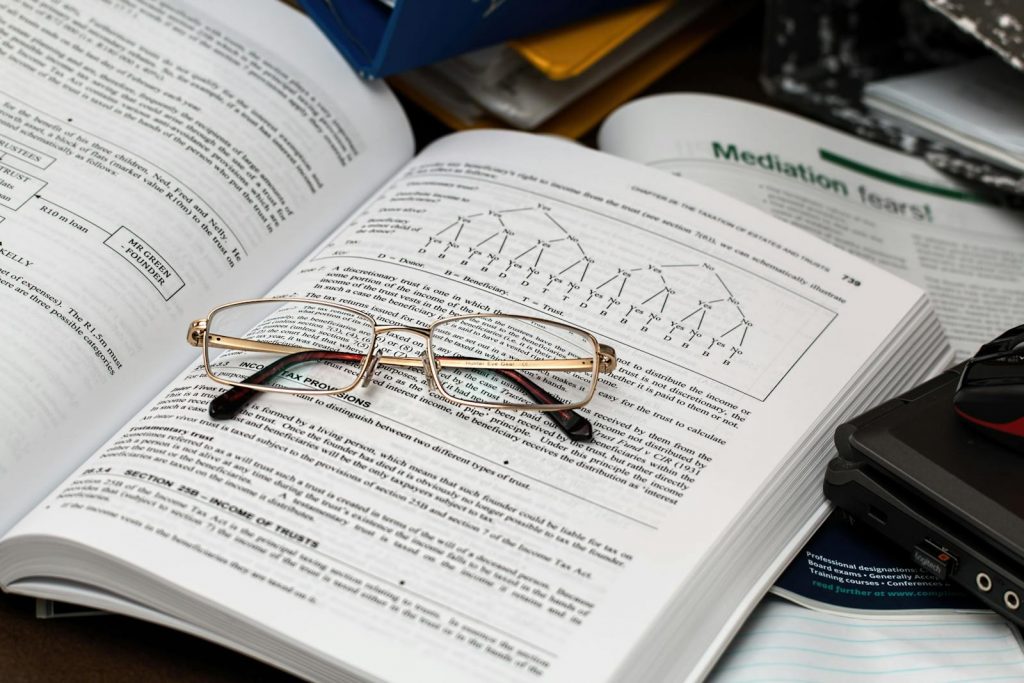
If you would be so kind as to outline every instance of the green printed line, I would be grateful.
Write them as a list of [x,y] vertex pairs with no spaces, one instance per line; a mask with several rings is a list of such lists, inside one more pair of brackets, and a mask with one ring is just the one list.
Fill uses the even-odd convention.
[[896,185],[957,200],[981,203],[987,203],[985,199],[975,194],[954,189],[929,184],[895,175],[847,158],[825,149],[819,149],[819,155],[821,159],[861,174]]

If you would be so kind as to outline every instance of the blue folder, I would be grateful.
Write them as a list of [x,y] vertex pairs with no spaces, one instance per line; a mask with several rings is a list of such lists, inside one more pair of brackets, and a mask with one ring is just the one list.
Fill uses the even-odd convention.
[[378,78],[427,64],[475,49],[525,35],[533,34],[625,5],[636,4],[638,0],[396,0],[393,10],[380,0],[300,0],[305,10],[360,75],[366,78]]

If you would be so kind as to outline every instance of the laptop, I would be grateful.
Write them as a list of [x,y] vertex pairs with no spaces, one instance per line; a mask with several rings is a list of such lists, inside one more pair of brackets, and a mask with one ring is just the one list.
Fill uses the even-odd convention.
[[874,530],[902,547],[914,562],[937,577],[955,582],[989,607],[1022,627],[1024,622],[1024,454],[1004,447],[966,425],[953,411],[953,398],[963,365],[958,365],[929,381],[841,425],[834,434],[839,455],[828,464],[824,486],[825,495],[854,523]]

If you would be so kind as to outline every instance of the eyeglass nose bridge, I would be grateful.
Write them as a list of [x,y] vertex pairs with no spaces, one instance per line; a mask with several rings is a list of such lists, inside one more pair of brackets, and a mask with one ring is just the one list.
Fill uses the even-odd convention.
[[[405,333],[422,338],[426,344],[431,336],[429,328],[395,325],[379,325],[374,327],[375,338],[395,333]],[[433,372],[425,349],[418,357],[421,361],[428,388],[432,391],[437,391],[437,387]],[[383,354],[379,349],[370,360],[365,371],[361,386],[365,387],[370,384],[374,372]]]

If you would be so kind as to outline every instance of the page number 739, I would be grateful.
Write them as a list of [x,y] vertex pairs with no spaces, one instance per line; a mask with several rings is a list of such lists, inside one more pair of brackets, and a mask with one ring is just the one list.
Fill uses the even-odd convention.
[[861,286],[861,281],[851,276],[844,274],[842,277],[843,281],[851,284],[857,287]]

